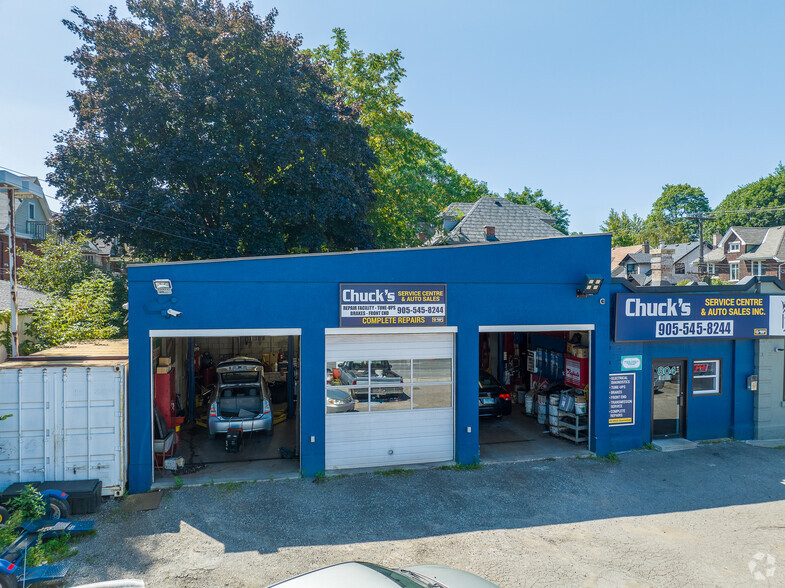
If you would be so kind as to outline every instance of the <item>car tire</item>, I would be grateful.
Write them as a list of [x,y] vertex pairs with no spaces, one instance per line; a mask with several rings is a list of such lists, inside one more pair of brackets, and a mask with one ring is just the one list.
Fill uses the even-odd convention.
[[17,588],[19,585],[17,575],[13,574],[0,573],[0,588]]
[[10,514],[8,510],[5,506],[0,506],[0,526],[4,526],[9,518]]
[[69,503],[65,500],[54,497],[49,497],[49,505],[47,518],[52,520],[65,519],[69,519],[71,515],[71,508]]

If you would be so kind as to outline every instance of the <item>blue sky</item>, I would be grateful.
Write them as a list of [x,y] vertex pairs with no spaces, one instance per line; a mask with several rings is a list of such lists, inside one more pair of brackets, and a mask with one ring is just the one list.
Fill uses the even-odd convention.
[[[294,0],[254,4],[261,15],[275,5],[279,10],[278,29],[302,35],[306,48],[328,42],[333,27],[345,28],[353,47],[369,51],[402,50],[408,75],[400,90],[414,119],[414,128],[447,149],[446,159],[459,170],[486,183],[496,192],[542,187],[547,198],[564,203],[571,213],[571,231],[596,232],[611,208],[645,216],[665,183],[688,183],[703,187],[713,206],[736,187],[771,173],[779,161],[785,160],[785,74],[785,1],[568,1],[526,2],[410,1],[382,2]],[[66,92],[77,84],[63,58],[77,46],[77,40],[60,22],[74,3],[90,15],[105,14],[108,1],[0,0],[2,75],[5,81],[0,98],[0,166],[43,177],[47,171],[43,158],[53,147],[53,134],[73,125]]]

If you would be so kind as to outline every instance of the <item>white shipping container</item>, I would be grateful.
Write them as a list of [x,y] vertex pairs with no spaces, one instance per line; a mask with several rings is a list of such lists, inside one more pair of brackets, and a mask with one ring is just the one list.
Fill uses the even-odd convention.
[[102,480],[102,494],[118,496],[124,493],[126,481],[126,409],[127,361],[104,361],[80,361],[73,365],[62,365],[63,361],[35,362],[25,366],[20,360],[0,364],[0,415],[12,415],[0,422],[0,489],[17,482],[95,479]]

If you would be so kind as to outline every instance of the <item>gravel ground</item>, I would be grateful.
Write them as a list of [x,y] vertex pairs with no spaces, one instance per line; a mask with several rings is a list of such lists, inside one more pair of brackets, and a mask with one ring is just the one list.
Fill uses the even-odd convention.
[[785,585],[785,450],[754,447],[738,442],[700,445],[696,450],[667,453],[643,450],[622,454],[618,463],[576,458],[484,466],[477,470],[456,471],[435,469],[330,477],[323,481],[293,480],[208,486],[167,491],[157,511],[124,513],[116,500],[105,503],[95,517],[97,533],[80,541],[68,583],[73,584],[125,577],[143,578],[149,587],[262,586],[324,565],[349,560],[366,560],[394,567],[414,563],[440,563],[472,571],[502,586],[674,586]]

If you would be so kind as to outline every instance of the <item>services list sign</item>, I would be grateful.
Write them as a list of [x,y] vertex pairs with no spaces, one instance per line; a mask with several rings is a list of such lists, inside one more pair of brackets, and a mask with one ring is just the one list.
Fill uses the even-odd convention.
[[609,426],[635,425],[635,373],[629,372],[609,374]]
[[773,325],[783,325],[783,312],[774,303],[777,297],[765,295],[686,295],[672,294],[654,295],[618,294],[616,300],[615,341],[636,341],[696,338],[759,338],[771,336]]
[[446,326],[446,286],[442,284],[340,284],[340,327],[380,327]]

